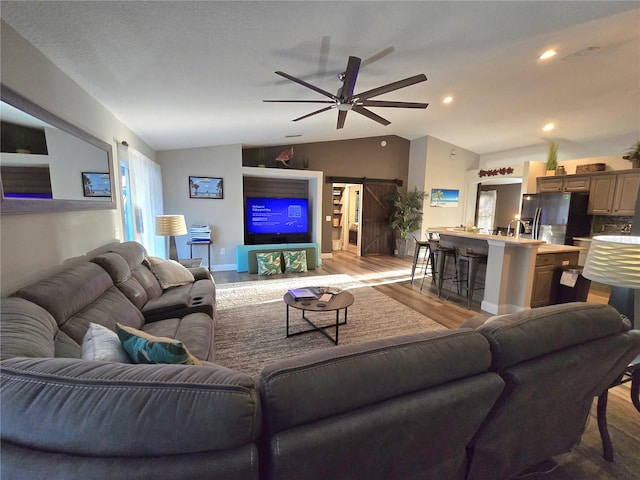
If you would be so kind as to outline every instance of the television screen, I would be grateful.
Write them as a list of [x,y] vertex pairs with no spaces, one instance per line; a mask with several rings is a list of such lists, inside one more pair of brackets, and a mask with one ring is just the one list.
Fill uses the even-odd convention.
[[265,234],[270,235],[304,234],[308,233],[309,224],[308,219],[308,200],[305,198],[279,198],[247,197],[246,202],[246,219],[247,233],[260,235]]

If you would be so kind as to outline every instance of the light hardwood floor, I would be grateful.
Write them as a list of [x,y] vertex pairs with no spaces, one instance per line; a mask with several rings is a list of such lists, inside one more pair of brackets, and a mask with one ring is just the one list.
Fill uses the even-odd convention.
[[[549,466],[541,466],[539,472],[553,470],[547,473],[537,473],[521,477],[530,480],[640,480],[640,414],[631,403],[629,383],[609,390],[608,422],[615,452],[615,461],[611,463],[603,460],[601,442],[597,426],[595,400],[582,440],[571,453],[559,457]],[[334,252],[332,259],[323,259],[322,265],[318,270],[307,272],[309,276],[329,274],[347,274],[374,288],[449,328],[455,328],[474,316],[487,313],[481,312],[479,303],[473,302],[471,311],[466,308],[466,299],[453,294],[447,299],[445,294],[439,299],[430,277],[426,277],[421,290],[422,275],[418,273],[411,283],[411,259],[381,256],[359,257],[347,252]],[[217,283],[249,281],[263,279],[254,274],[231,272],[214,272],[213,277]],[[608,289],[600,285],[593,285],[588,298],[588,302],[603,303],[608,302]]]

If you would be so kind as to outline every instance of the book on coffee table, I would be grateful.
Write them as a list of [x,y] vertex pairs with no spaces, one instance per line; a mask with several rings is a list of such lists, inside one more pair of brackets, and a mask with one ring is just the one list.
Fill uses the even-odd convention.
[[315,291],[309,288],[298,288],[296,289],[289,289],[288,292],[295,300],[310,299],[316,299],[317,295]]

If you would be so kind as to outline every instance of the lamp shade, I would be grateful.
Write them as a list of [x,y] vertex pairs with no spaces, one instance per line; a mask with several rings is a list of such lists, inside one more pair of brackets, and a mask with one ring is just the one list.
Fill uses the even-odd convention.
[[184,235],[188,233],[184,216],[182,215],[156,215],[155,231],[155,235],[170,236]]
[[595,236],[592,240],[582,275],[593,281],[613,286],[636,289],[640,289],[640,236]]

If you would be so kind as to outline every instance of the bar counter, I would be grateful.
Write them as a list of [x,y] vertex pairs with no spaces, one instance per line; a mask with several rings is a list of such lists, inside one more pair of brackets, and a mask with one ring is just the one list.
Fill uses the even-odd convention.
[[582,247],[577,247],[565,245],[552,245],[538,240],[468,232],[461,228],[443,227],[431,227],[426,230],[430,233],[438,233],[440,237],[440,243],[444,246],[460,249],[469,249],[475,252],[488,254],[485,276],[484,295],[481,304],[482,310],[495,314],[503,314],[516,312],[530,308],[536,261],[536,255],[544,253],[556,253],[576,251],[580,251]]

